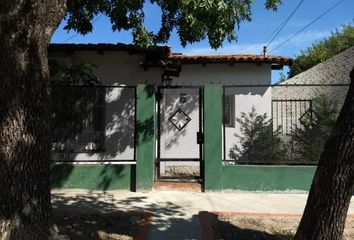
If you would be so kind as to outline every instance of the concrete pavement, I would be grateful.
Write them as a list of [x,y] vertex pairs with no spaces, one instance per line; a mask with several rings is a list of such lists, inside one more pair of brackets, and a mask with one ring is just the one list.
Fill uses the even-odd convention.
[[[81,211],[85,212],[90,211],[109,211],[113,210],[128,211],[150,211],[154,213],[154,216],[150,230],[149,239],[200,239],[200,228],[198,215],[199,211],[224,212],[263,213],[301,214],[306,203],[307,193],[286,193],[282,192],[278,193],[260,192],[210,192],[206,193],[186,191],[152,191],[147,193],[123,191],[108,191],[104,192],[100,191],[74,190],[54,190],[52,193],[52,200],[54,209],[59,209]],[[349,210],[349,214],[354,214],[354,200],[352,200]]]

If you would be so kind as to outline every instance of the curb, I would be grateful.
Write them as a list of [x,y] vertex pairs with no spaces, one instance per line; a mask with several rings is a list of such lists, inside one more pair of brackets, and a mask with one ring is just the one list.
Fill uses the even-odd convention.
[[[259,213],[241,212],[207,212],[210,214],[214,214],[220,216],[226,217],[230,216],[236,216],[245,217],[249,216],[260,217],[269,217],[292,218],[301,218],[302,214],[281,213]],[[351,218],[350,219],[354,218],[354,214],[347,214],[347,218]]]
[[137,240],[146,240],[148,239],[149,233],[150,228],[153,217],[154,216],[152,212],[143,212],[145,218],[138,223],[139,227],[139,229],[137,235],[134,239]]
[[241,212],[211,212],[211,214],[213,214],[224,217],[240,216],[241,217],[269,217],[290,218],[301,218],[302,216],[302,214],[298,214],[282,213],[259,213]]
[[212,240],[214,239],[213,234],[213,232],[210,220],[211,213],[206,211],[202,211],[200,212],[199,213],[199,217],[201,229],[201,239],[204,240]]

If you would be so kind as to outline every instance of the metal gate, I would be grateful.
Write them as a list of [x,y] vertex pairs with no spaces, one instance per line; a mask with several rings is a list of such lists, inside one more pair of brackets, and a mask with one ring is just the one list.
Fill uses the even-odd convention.
[[156,177],[160,180],[164,179],[169,180],[189,180],[201,181],[203,177],[202,174],[203,170],[202,153],[203,136],[202,129],[202,88],[193,86],[189,87],[165,86],[158,88],[157,100],[158,100],[158,138],[157,148]]

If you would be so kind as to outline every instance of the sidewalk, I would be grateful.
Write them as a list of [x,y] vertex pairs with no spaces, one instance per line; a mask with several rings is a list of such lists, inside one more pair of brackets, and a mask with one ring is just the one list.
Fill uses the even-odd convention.
[[[139,193],[124,191],[107,191],[106,193],[99,191],[71,190],[53,190],[52,195],[53,209],[83,211],[81,212],[94,211],[109,211],[113,210],[128,211],[150,211],[154,213],[154,216],[150,230],[149,239],[200,239],[201,231],[198,216],[199,211],[222,212],[263,213],[297,214],[301,214],[306,203],[307,194],[295,193],[266,193],[234,192],[230,193],[216,192],[207,193],[193,192],[165,191],[154,191],[146,193]],[[354,214],[354,198],[349,209],[349,214]]]

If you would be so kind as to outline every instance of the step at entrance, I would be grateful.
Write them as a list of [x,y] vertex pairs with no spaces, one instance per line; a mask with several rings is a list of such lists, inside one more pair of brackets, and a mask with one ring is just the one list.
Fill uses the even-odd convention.
[[158,181],[154,183],[154,190],[158,190],[175,191],[187,191],[202,192],[202,184],[198,182],[182,182],[179,180],[175,180],[177,181],[170,180],[172,181]]

